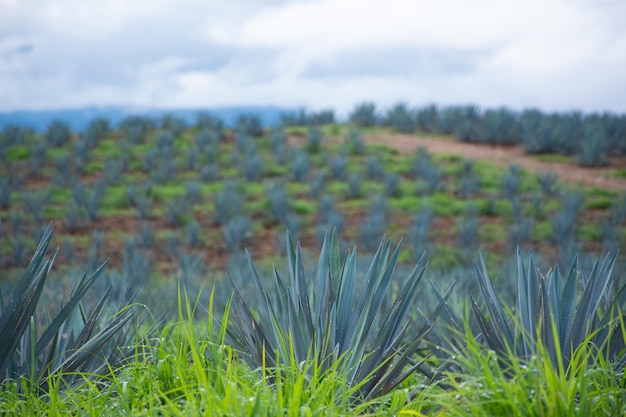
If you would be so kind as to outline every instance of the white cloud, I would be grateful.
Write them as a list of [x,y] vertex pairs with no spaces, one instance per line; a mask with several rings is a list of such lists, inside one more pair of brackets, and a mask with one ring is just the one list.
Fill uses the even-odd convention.
[[620,92],[626,90],[626,28],[622,22],[626,12],[625,1],[578,0],[514,1],[478,0],[443,0],[438,2],[419,0],[243,0],[235,2],[223,0],[101,1],[40,0],[0,1],[0,110],[91,105],[198,106],[268,104],[335,108],[343,112],[362,99],[374,99],[383,107],[401,99],[418,105],[425,102],[456,103],[474,102],[482,105],[537,106],[553,109],[573,108],[626,111],[626,103]]

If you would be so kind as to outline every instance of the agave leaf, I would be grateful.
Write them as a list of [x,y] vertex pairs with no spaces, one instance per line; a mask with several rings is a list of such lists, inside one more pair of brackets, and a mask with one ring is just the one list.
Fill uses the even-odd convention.
[[289,341],[293,344],[296,358],[299,362],[307,358],[309,351],[309,340],[307,331],[305,325],[300,325],[302,324],[299,319],[298,311],[292,302],[288,302],[288,306],[289,310],[287,315],[289,320],[288,326],[289,332]]
[[[303,316],[299,318],[306,324],[308,334],[311,335],[314,333],[314,326],[311,314],[311,307],[309,301],[309,295],[307,285],[305,278],[301,247],[298,241],[295,257],[289,255],[290,265],[291,265],[290,269],[294,271],[296,278],[295,282],[296,284],[296,299],[299,301],[298,310]],[[288,249],[290,252],[292,247],[291,237],[289,237],[289,242]]]
[[559,316],[560,321],[559,330],[559,336],[563,347],[568,346],[565,344],[570,338],[571,332],[574,320],[576,297],[577,276],[579,268],[578,267],[578,259],[576,256],[571,265],[561,294],[560,301],[561,306]]
[[[383,273],[379,275],[381,279],[373,281],[372,295],[370,299],[369,290],[368,288],[368,295],[366,301],[366,307],[368,328],[372,324],[374,317],[380,309],[386,293],[387,293],[400,252],[402,242],[400,242],[394,251],[387,263],[385,258],[385,265]],[[391,240],[387,240],[383,253],[387,253],[391,244]]]
[[64,323],[74,309],[79,303],[86,292],[91,286],[106,266],[108,261],[103,262],[89,277],[85,274],[65,306],[61,310],[50,324],[35,346],[35,351],[38,356],[51,341],[58,331],[62,323]]
[[[372,291],[368,293],[365,304],[360,310],[358,323],[350,339],[351,350],[348,356],[347,364],[352,364],[358,361],[360,362],[364,356],[367,346],[368,337],[375,317],[379,310],[384,297],[384,293],[388,287],[399,253],[399,246],[392,257],[392,261],[387,266],[383,274],[380,275],[379,285],[375,287]],[[355,366],[350,366],[351,371],[348,376],[348,381],[352,384],[358,370]]]
[[76,372],[82,365],[91,361],[98,356],[98,353],[102,348],[136,313],[135,309],[127,308],[120,313],[107,323],[107,325],[95,335],[89,338],[87,342],[74,351],[70,356],[53,371],[53,373],[62,371],[68,373]]
[[[364,350],[359,349],[356,353],[361,356],[356,356],[349,355],[351,360],[361,362],[364,360],[363,365],[354,371],[350,377],[351,378],[361,379],[371,372],[376,365],[385,361],[387,356],[393,355],[398,348],[410,323],[404,320],[407,315],[407,311],[411,306],[410,301],[414,298],[415,294],[425,270],[425,268],[418,264],[409,275],[406,280],[404,285],[386,317],[383,318],[383,322],[381,327],[372,343],[372,348],[365,361],[363,358]],[[358,346],[365,346],[367,340],[367,336],[362,336],[363,338]],[[414,338],[421,343],[421,335]]]
[[523,329],[523,348],[525,356],[530,356],[529,346],[532,345],[532,341],[527,341],[527,338],[532,335],[527,335],[526,332],[530,332],[535,326],[533,318],[536,311],[530,303],[530,294],[532,294],[530,279],[523,264],[523,260],[519,246],[517,249],[518,299],[518,304],[520,319]]
[[[260,302],[264,308],[257,312],[261,320],[268,321],[277,320],[281,326],[287,326],[289,321],[288,319],[289,309],[289,293],[285,281],[279,272],[274,268],[274,272],[273,276],[277,294],[269,294],[265,289],[261,293],[263,296]],[[275,337],[274,341],[278,344],[278,334],[274,333]]]
[[429,280],[430,285],[432,290],[436,297],[439,302],[437,309],[442,309],[445,313],[448,323],[452,325],[452,328],[456,331],[463,331],[462,321],[450,306],[447,301],[455,286],[458,281],[455,281],[448,289],[443,296],[438,289],[432,281],[433,280]]
[[407,311],[411,306],[410,301],[414,299],[417,290],[424,275],[426,267],[418,264],[409,275],[397,297],[393,305],[389,315],[382,327],[383,331],[378,334],[383,336],[387,332],[387,337],[382,341],[381,346],[394,345],[389,341],[393,335],[397,334],[402,321],[407,315]]
[[618,253],[609,254],[605,256],[601,266],[597,260],[588,279],[588,284],[585,288],[578,308],[575,314],[570,337],[566,346],[576,347],[582,343],[590,324],[596,318],[596,311],[602,299],[603,294],[606,290],[611,280],[612,270]]
[[546,277],[544,277],[543,284],[545,287],[546,294],[543,301],[552,315],[557,331],[557,337],[559,341],[561,341],[560,334],[560,328],[561,318],[560,320],[561,302],[560,297],[562,289],[562,281],[560,273],[560,270],[557,265],[553,270],[548,273]]
[[[315,306],[314,315],[319,318],[326,317],[328,312],[326,308],[329,304],[330,300],[328,299],[330,292],[328,287],[329,283],[330,273],[329,269],[328,244],[326,236],[323,241],[317,267],[315,285],[316,290],[313,294]],[[289,237],[289,244],[292,244],[290,235]],[[317,332],[321,331],[318,327]]]
[[[480,255],[481,269],[474,260],[474,266],[479,286],[491,318],[491,322],[492,329],[490,333],[485,336],[491,339],[498,339],[498,346],[513,348],[514,344],[513,332],[509,324],[503,308],[496,294],[489,278],[484,260],[481,253]],[[483,316],[482,320],[486,325],[486,320]]]
[[[249,268],[252,274],[253,281],[257,292],[257,294],[260,298],[259,306],[260,310],[259,313],[268,319],[275,317],[276,313],[275,311],[272,311],[272,304],[267,293],[264,289],[259,275],[254,265],[250,255],[246,249],[246,256]],[[231,281],[235,289],[236,287],[234,282],[231,276]]]
[[446,293],[442,295],[433,282],[429,280],[432,290],[439,303],[438,304],[433,315],[435,319],[443,310],[446,322],[452,328],[452,335],[448,334],[443,335],[433,321],[424,313],[418,308],[418,312],[427,321],[417,336],[420,337],[428,331],[432,331],[437,338],[440,344],[449,350],[462,347],[466,344],[465,340],[457,340],[457,335],[463,333],[463,322],[453,310],[447,301],[458,281],[456,281],[447,289]]
[[239,290],[233,281],[232,283],[234,291],[234,301],[232,315],[237,325],[232,326],[227,326],[227,333],[231,339],[242,348],[242,353],[247,354],[243,357],[251,364],[255,364],[267,363],[268,366],[275,366],[276,364],[274,353],[271,348],[267,351],[265,347],[269,347],[268,340],[263,331],[256,323],[254,317],[248,308]]
[[487,346],[499,353],[505,353],[507,350],[507,346],[498,333],[498,329],[493,324],[493,322],[488,321],[486,317],[481,310],[474,298],[470,294],[470,298],[472,309],[480,327],[482,335],[486,342]]
[[[39,274],[42,267],[50,263],[51,257],[45,262],[45,258],[53,233],[53,228],[51,222],[46,229],[30,262],[15,290],[14,290],[10,301],[6,308],[10,311],[15,310],[15,306],[11,306],[13,302],[17,303],[16,299],[37,285],[35,279]],[[9,315],[3,314],[0,317],[0,330],[4,327],[9,319]]]
[[[122,362],[128,358],[134,358],[139,355],[144,356],[146,351],[141,349],[153,336],[156,332],[162,329],[167,320],[167,316],[164,314],[156,319],[141,339],[137,339],[135,329],[122,328],[118,333],[118,340],[123,340],[134,341],[125,346],[121,346],[116,343],[115,348],[109,356],[107,360],[94,369],[92,373],[96,375],[102,375],[110,369],[118,367]],[[127,329],[126,334],[121,334],[124,329]],[[131,297],[134,298],[136,294]]]
[[[621,306],[626,303],[626,285],[624,285],[613,298],[611,303],[606,309],[604,314],[596,327],[594,336],[596,345],[603,349],[609,349],[609,356],[612,357],[618,356],[625,347],[626,342],[619,328],[621,321],[624,317]],[[620,354],[626,354],[625,351]]]
[[323,301],[324,305],[321,309],[321,315],[316,316],[314,337],[316,340],[316,348],[319,355],[324,356],[328,355],[331,351],[336,354],[337,341],[336,330],[337,325],[336,320],[336,303],[331,302],[330,281],[330,274],[327,269],[323,288],[325,292],[321,295],[316,295],[318,299]]
[[369,400],[376,396],[384,395],[390,392],[412,375],[425,363],[426,357],[414,364],[410,364],[410,360],[412,356],[417,349],[421,341],[415,340],[404,348],[399,356],[397,356],[382,375],[376,380],[368,381],[367,384],[371,386],[367,389],[364,400]]
[[[548,290],[546,285],[541,285],[542,297],[542,304],[539,311],[543,312],[543,316],[541,322],[541,334],[543,343],[549,354],[553,365],[557,365],[557,352],[561,351],[561,344],[558,338],[558,330],[556,327],[556,321],[549,303],[549,299]],[[536,343],[533,343],[531,352],[534,354]]]
[[99,319],[102,311],[106,303],[110,297],[112,287],[111,283],[99,300],[88,319],[85,322],[83,328],[76,339],[75,346],[81,346],[87,342],[96,326]]
[[[260,277],[255,267],[248,251],[246,250],[249,268],[252,273],[253,278],[259,299],[258,306],[258,312],[262,318],[267,322],[274,322],[287,317],[289,307],[281,301],[286,300],[286,296],[275,298],[275,304],[270,300],[269,295],[263,287]],[[267,334],[263,333],[263,342],[265,347],[271,351],[279,346],[279,336],[275,326],[268,326],[271,333]],[[286,290],[282,280],[275,269],[274,277],[277,287],[281,292],[286,293]],[[238,294],[237,300],[239,304],[243,303],[243,297],[236,287],[235,289]],[[249,321],[254,319],[253,316],[246,306],[246,314],[250,315]],[[287,321],[282,324],[287,326]],[[234,288],[235,285],[231,278]],[[271,335],[272,339],[267,338]],[[254,324],[252,321],[249,323]]]
[[329,257],[329,269],[331,280],[331,299],[335,300],[339,290],[339,282],[341,275],[341,268],[339,244],[339,239],[337,234],[337,230],[333,228],[332,234],[330,242],[330,249],[328,253]]
[[543,282],[535,266],[534,257],[530,254],[528,270],[524,268],[522,256],[519,247],[517,253],[518,275],[518,307],[520,311],[520,315],[522,327],[522,346],[525,357],[529,357],[533,352],[533,348],[537,337],[536,333],[538,324],[537,319],[542,296],[546,296],[541,292],[540,287],[543,287]]
[[[388,252],[390,246],[383,240],[377,249],[373,257],[365,277],[365,283],[356,299],[353,310],[360,313],[351,315],[348,326],[345,331],[345,335],[351,340],[355,337],[355,334],[360,333],[367,320],[369,306],[371,302],[371,298],[375,291],[375,287],[379,281],[375,277],[382,277]],[[356,329],[361,329],[360,331]]]
[[[0,375],[5,375],[8,366],[11,361],[13,353],[31,321],[30,319],[34,312],[42,292],[45,281],[53,262],[54,255],[44,263],[41,268],[36,269],[29,267],[29,271],[33,271],[32,275],[28,273],[24,275],[20,284],[14,292],[10,302],[0,318],[0,337],[4,342],[0,346]],[[38,250],[36,255],[31,262],[31,266],[35,264],[40,265],[45,252]]]
[[344,267],[342,271],[341,279],[337,302],[337,322],[341,328],[337,329],[342,333],[338,335],[339,348],[342,352],[348,344],[352,334],[349,333],[349,325],[354,312],[354,308],[353,301],[355,288],[356,270],[356,257],[354,252],[350,252],[344,262]]

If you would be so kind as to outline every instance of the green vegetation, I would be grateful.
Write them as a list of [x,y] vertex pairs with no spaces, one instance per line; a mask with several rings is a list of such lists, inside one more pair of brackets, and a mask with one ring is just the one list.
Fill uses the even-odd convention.
[[[607,154],[601,145],[574,150],[546,130],[551,124],[578,120],[576,115],[562,116],[533,125],[532,111],[517,119],[503,109],[484,112],[474,107],[412,109],[400,103],[384,114],[366,103],[352,112],[350,125],[337,124],[332,112],[298,113],[284,118],[295,126],[264,131],[253,114],[239,119],[234,130],[205,114],[193,126],[171,115],[158,121],[134,116],[113,130],[105,120],[95,120],[82,135],[72,135],[61,121],[45,136],[8,129],[4,137],[12,137],[0,165],[0,311],[1,361],[0,414],[17,415],[399,415],[623,415],[626,411],[624,372],[626,346],[624,258],[613,251],[626,242],[626,199],[617,192],[598,187],[573,190],[552,174],[536,175],[513,166],[507,168],[450,155],[430,155],[423,150],[406,154],[383,144],[369,144],[360,136],[419,131],[444,139],[507,145],[523,140],[528,152],[543,152],[557,145],[567,158],[587,165],[602,164]],[[532,136],[521,138],[507,127],[523,120]],[[47,223],[52,220],[57,228],[54,241]],[[46,259],[49,244],[60,246]],[[298,136],[296,146],[287,140],[287,134]],[[457,125],[459,114],[472,123]],[[402,239],[394,251],[390,242]]]
[[18,161],[25,160],[30,158],[30,152],[29,148],[23,145],[16,145],[11,148],[7,153],[6,158],[7,161]]
[[626,179],[626,168],[614,168],[611,173],[606,174],[607,178],[611,178]]
[[541,154],[537,155],[533,155],[533,158],[537,159],[537,160],[542,162],[559,163],[567,163],[572,162],[573,157],[569,156],[556,154]]

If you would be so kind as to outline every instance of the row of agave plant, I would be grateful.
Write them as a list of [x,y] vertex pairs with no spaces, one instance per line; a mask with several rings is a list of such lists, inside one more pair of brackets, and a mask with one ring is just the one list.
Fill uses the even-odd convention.
[[[482,214],[495,215],[495,200],[498,195],[510,200],[513,222],[509,229],[508,246],[513,252],[516,246],[530,242],[535,217],[545,217],[546,201],[556,195],[556,175],[540,177],[541,191],[528,198],[520,193],[521,170],[512,165],[502,180],[501,193],[492,195]],[[102,177],[88,185],[77,175],[60,169],[72,166],[66,159],[59,164],[53,181],[71,189],[72,200],[67,203],[64,218],[67,229],[75,230],[84,216],[89,222],[99,218],[103,199],[109,184],[120,184],[120,167],[124,164],[108,158]],[[325,194],[324,184],[330,180],[346,180],[348,158],[343,152],[333,158],[327,156],[330,173],[317,172],[314,176],[306,152],[294,153],[291,180],[308,181],[311,197],[320,200],[319,230],[329,227],[344,228],[344,218],[329,194]],[[442,171],[425,149],[417,149],[410,175],[418,184],[416,191],[419,195],[430,194],[439,190],[455,191],[460,198],[467,199],[476,195],[480,189],[480,180],[470,160],[465,164],[459,186],[447,184]],[[249,235],[252,224],[249,214],[243,211],[242,197],[233,184],[215,197],[216,222],[222,227],[227,250],[238,253]],[[27,260],[26,241],[18,236],[24,214],[29,214],[35,224],[43,224],[43,214],[51,199],[50,190],[42,192],[38,190],[22,195],[26,211],[11,210],[8,217],[11,233],[8,247],[15,265],[24,265]],[[194,246],[199,236],[200,226],[191,214],[193,205],[199,203],[201,183],[210,181],[201,173],[201,181],[190,181],[185,184],[186,195],[168,202],[165,213],[168,224],[186,232],[184,237]],[[582,196],[562,196],[563,209],[555,214],[551,220],[555,244],[565,259],[581,244],[575,238],[575,227],[582,205]],[[143,167],[151,176],[147,186],[129,185],[126,197],[128,206],[136,208],[139,219],[143,222],[140,237],[146,247],[150,246],[154,233],[147,221],[154,204],[150,195],[151,184],[160,182],[163,178],[174,179],[178,173],[172,164],[168,165],[171,172],[165,175],[158,169],[149,168],[150,163]],[[375,248],[389,221],[384,200],[376,196],[381,204],[373,202],[361,227],[362,247],[370,251]],[[276,221],[296,234],[300,223],[296,212],[289,207],[289,200],[280,182],[267,188],[267,195]],[[367,159],[365,175],[368,179],[385,183],[385,195],[391,199],[398,196],[399,175],[394,172],[386,172],[379,159],[373,156]],[[458,223],[458,245],[462,248],[471,248],[477,244],[479,225],[477,219],[478,209],[469,205],[465,215]],[[198,169],[199,149],[210,147],[215,155],[222,131],[201,130],[195,137],[195,148],[189,148],[189,154],[196,157],[188,162],[188,170]],[[14,173],[0,179],[0,208],[8,209],[15,200],[12,196],[21,188],[18,169]],[[172,161],[174,131],[182,126],[167,118],[163,123],[174,130],[157,132],[157,149],[161,147],[159,159]],[[601,229],[602,247],[614,247],[617,240],[616,227],[623,219],[623,214],[612,213],[604,222]],[[427,221],[413,222],[420,233],[412,233],[409,242],[419,258],[432,215],[420,216]],[[269,133],[274,155],[285,155],[289,149],[286,143],[286,132],[281,129],[274,129]],[[240,161],[246,173],[250,166],[255,166],[253,177],[242,176],[245,181],[257,181],[262,171],[261,161],[253,151]],[[85,133],[85,140],[92,143],[109,128],[104,120],[95,119]],[[349,175],[346,198],[364,197],[359,172]],[[358,130],[349,131],[345,141],[353,152],[362,152],[364,144]],[[319,146],[322,137],[319,129],[313,127],[309,132],[309,147]],[[236,137],[237,146],[255,148],[252,139],[238,131]],[[242,130],[260,129],[254,118],[243,118],[240,122]],[[52,137],[61,136],[53,132],[65,130],[65,137],[69,137],[69,130],[59,122],[46,134]],[[139,119],[132,123],[126,122],[123,127],[129,132],[142,126]],[[216,163],[202,168],[213,168],[211,182],[220,179]],[[129,137],[124,136],[118,140],[122,147],[131,146]],[[532,213],[523,213],[524,204],[533,204]],[[14,137],[17,133],[7,134],[14,128],[6,128],[5,137]],[[35,231],[36,241],[44,229],[38,227]],[[149,158],[154,153],[146,153],[144,165]],[[0,266],[6,259],[0,252]],[[200,118],[205,124],[212,119]],[[87,160],[77,154],[76,160]],[[52,144],[59,140],[45,139]],[[258,162],[249,166],[248,161]]]
[[[581,271],[575,259],[566,275],[557,267],[543,275],[536,269],[532,255],[525,266],[523,255],[518,253],[518,301],[516,307],[504,304],[491,282],[482,257],[474,263],[481,301],[471,296],[471,317],[465,317],[450,300],[454,284],[442,292],[432,283],[424,285],[425,257],[405,276],[397,277],[396,268],[401,244],[393,248],[390,239],[383,239],[371,260],[365,276],[358,273],[356,248],[342,257],[337,233],[333,232],[324,239],[313,276],[307,274],[301,248],[288,237],[287,276],[274,267],[271,281],[263,278],[248,255],[249,268],[255,290],[245,292],[239,280],[232,278],[232,293],[219,326],[227,335],[227,341],[252,368],[277,372],[306,361],[313,361],[316,373],[335,368],[345,376],[345,389],[355,402],[374,399],[391,391],[416,372],[423,374],[428,382],[439,379],[447,368],[457,366],[452,356],[463,353],[464,338],[471,337],[497,353],[505,370],[512,352],[521,361],[528,360],[539,348],[546,349],[559,372],[567,373],[569,360],[579,349],[590,349],[592,357],[600,357],[617,370],[623,370],[626,363],[626,328],[622,311],[626,298],[626,288],[614,293],[611,285],[616,254],[610,253],[596,263],[590,272]],[[89,314],[81,300],[100,274],[105,265],[84,276],[75,287],[66,303],[53,315],[42,313],[41,296],[57,251],[46,258],[53,230],[50,224],[24,274],[7,303],[0,295],[0,370],[2,385],[17,384],[21,390],[47,390],[48,375],[59,375],[77,384],[86,375],[102,375],[137,353],[138,344],[151,343],[150,335],[163,321],[156,323],[140,341],[131,322],[142,308],[130,299],[117,311],[106,310],[110,287],[106,290]],[[419,305],[418,300],[426,291],[434,295],[435,303],[431,306]]]
[[349,120],[359,126],[371,126],[378,125],[389,126],[400,132],[411,133],[419,131],[453,135],[462,141],[505,145],[516,144],[523,146],[528,154],[553,153],[571,155],[575,155],[580,165],[587,166],[605,165],[608,161],[607,157],[613,153],[622,154],[626,153],[625,141],[626,135],[626,116],[612,113],[586,114],[577,111],[558,113],[545,113],[537,109],[526,109],[520,112],[503,107],[494,109],[482,109],[475,105],[437,106],[433,104],[417,108],[411,108],[408,104],[401,102],[384,111],[379,111],[373,102],[357,103],[349,116]]

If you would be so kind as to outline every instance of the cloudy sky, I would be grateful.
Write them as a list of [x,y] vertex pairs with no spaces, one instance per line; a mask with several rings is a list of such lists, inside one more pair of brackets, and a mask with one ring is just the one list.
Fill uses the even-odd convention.
[[141,0],[0,0],[0,110],[73,108],[85,106],[202,107],[241,105],[305,106],[310,109],[333,108],[340,114],[348,111],[358,102],[371,99],[383,108],[402,100],[413,105],[475,103],[485,107],[505,105],[517,109],[533,106],[547,110],[626,111],[626,1],[622,0]]

